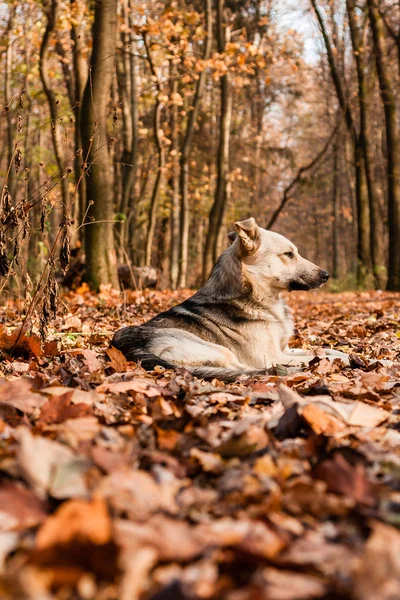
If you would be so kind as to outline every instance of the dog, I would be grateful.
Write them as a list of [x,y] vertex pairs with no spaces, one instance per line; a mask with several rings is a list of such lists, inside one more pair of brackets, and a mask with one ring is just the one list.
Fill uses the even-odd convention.
[[[111,343],[125,355],[127,359],[139,362],[147,370],[153,370],[157,365],[170,369],[183,366],[195,376],[204,379],[215,378],[225,381],[233,381],[240,375],[258,375],[277,365],[301,366],[309,363],[316,355],[297,349],[289,349],[287,345],[294,329],[291,315],[281,294],[285,290],[308,290],[320,287],[329,279],[329,273],[301,256],[294,244],[280,234],[260,228],[253,218],[234,223],[235,231],[228,234],[230,245],[221,255],[215,264],[208,280],[200,290],[184,302],[160,314],[138,327],[125,327],[116,333]],[[343,358],[346,354],[328,349],[326,354]]]

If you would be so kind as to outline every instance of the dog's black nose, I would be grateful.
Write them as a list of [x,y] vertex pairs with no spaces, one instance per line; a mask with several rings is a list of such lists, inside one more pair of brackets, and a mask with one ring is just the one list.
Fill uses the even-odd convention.
[[329,281],[328,280],[330,276],[329,272],[325,271],[326,270],[321,270],[320,272],[320,276],[323,282]]

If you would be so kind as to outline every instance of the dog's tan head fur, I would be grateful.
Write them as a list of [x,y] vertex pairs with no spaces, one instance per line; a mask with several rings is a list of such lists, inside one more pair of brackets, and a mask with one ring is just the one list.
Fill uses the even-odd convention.
[[228,233],[228,238],[232,245],[231,249],[238,257],[242,264],[242,274],[254,291],[258,291],[257,295],[264,295],[266,291],[279,292],[285,290],[307,290],[321,286],[329,279],[329,273],[301,256],[295,245],[282,235],[259,227],[253,217],[249,219],[235,223],[235,232]]

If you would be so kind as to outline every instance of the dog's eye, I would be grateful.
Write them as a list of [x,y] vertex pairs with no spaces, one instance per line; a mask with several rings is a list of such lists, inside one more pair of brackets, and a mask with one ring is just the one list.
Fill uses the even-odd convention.
[[294,258],[294,253],[291,251],[287,252],[285,252],[284,255],[291,259]]

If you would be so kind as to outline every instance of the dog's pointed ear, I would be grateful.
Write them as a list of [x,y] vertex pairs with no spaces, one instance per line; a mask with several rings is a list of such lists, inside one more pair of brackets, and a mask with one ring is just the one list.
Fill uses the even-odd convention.
[[250,218],[242,221],[238,221],[234,223],[235,229],[239,237],[241,249],[246,253],[250,254],[256,252],[259,247],[261,242],[259,228],[254,218]]
[[234,244],[232,243],[237,239],[238,235],[236,231],[232,231],[227,234],[227,238],[228,238],[230,244]]

